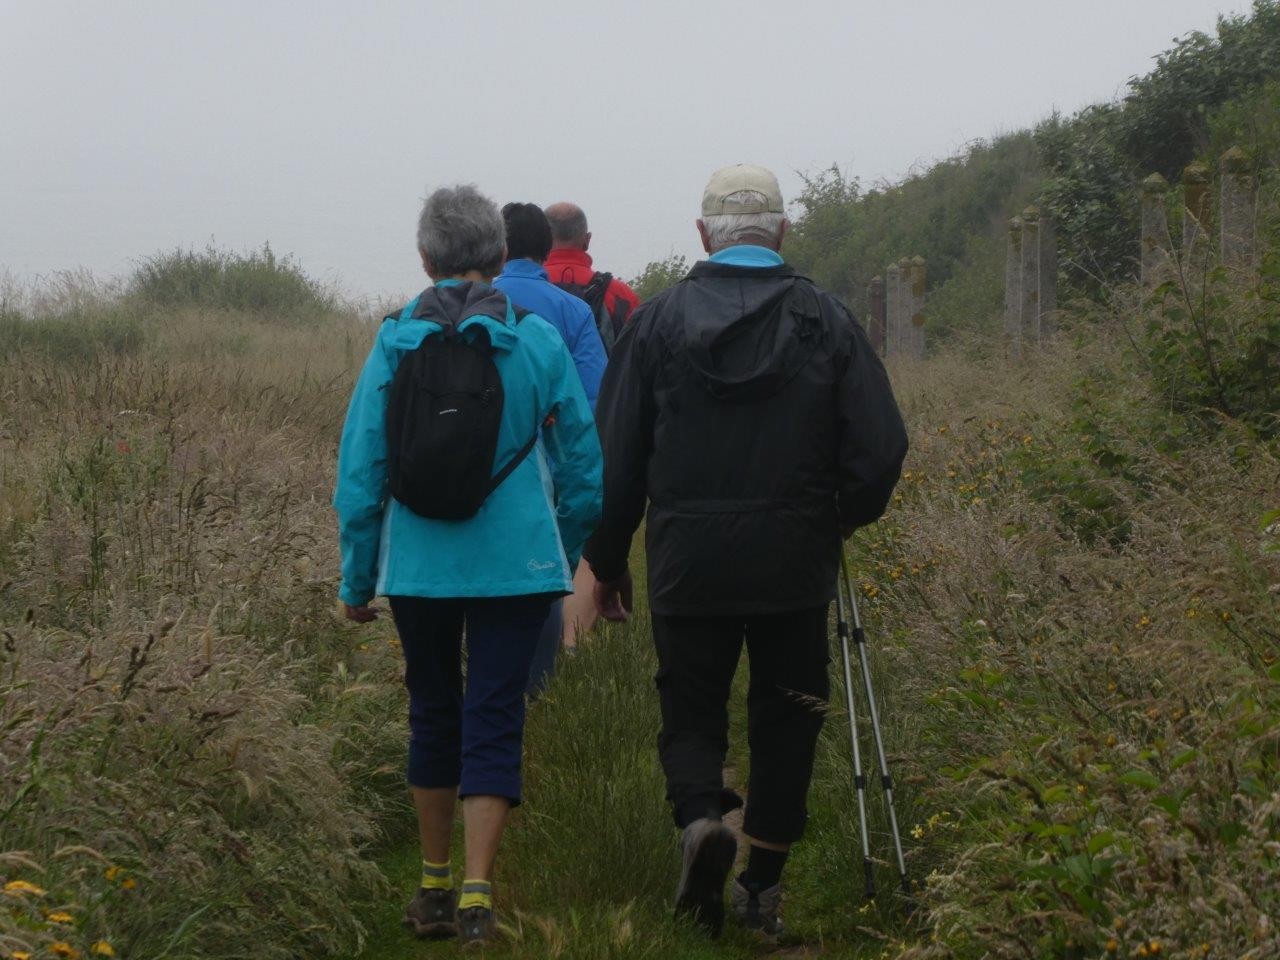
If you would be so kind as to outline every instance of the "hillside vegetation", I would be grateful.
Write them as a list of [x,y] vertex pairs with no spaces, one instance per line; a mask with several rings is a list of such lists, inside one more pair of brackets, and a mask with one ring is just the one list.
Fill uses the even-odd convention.
[[[1057,221],[1064,295],[1102,301],[1113,286],[1135,276],[1138,241],[1138,184],[1156,171],[1176,185],[1184,166],[1197,158],[1213,165],[1226,148],[1245,146],[1259,173],[1268,177],[1280,160],[1280,0],[1255,0],[1251,14],[1220,19],[1213,33],[1193,32],[1159,56],[1151,72],[1131,79],[1125,96],[1118,102],[1094,105],[1070,117],[1053,115],[1032,129],[972,143],[957,155],[914,172],[898,183],[867,186],[835,167],[810,176],[795,203],[795,223],[785,251],[789,260],[865,316],[867,284],[902,257],[924,256],[928,265],[927,329],[931,343],[942,343],[954,334],[993,334],[999,329],[1008,220],[1035,201]],[[655,262],[636,278],[654,291],[679,278]]]

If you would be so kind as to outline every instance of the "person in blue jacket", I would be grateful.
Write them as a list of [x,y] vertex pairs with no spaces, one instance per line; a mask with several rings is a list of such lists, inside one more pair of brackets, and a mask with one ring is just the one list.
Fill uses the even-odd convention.
[[[586,302],[551,283],[542,265],[553,246],[551,227],[542,209],[533,203],[508,203],[502,209],[506,233],[507,261],[502,273],[494,280],[494,286],[510,296],[514,303],[548,320],[560,333],[570,351],[587,397],[594,408],[607,358],[592,309]],[[528,692],[534,696],[543,689],[552,675],[563,632],[563,601],[557,599],[546,621],[530,672]]]
[[[418,818],[423,864],[422,881],[404,915],[404,924],[420,936],[460,935],[465,942],[488,939],[494,930],[490,878],[508,811],[521,800],[521,758],[526,686],[536,645],[552,601],[572,590],[573,569],[601,511],[602,459],[591,408],[564,341],[554,327],[539,316],[516,313],[508,297],[488,284],[505,260],[503,221],[495,205],[470,185],[438,189],[425,201],[419,221],[418,244],[424,269],[435,284],[382,324],[350,401],[339,452],[334,505],[338,516],[342,562],[340,600],[346,617],[362,624],[378,616],[370,604],[375,595],[387,595],[403,651],[410,708],[408,779]],[[529,424],[545,423],[535,447],[466,521],[421,517],[389,495],[386,419],[390,386],[401,359],[450,325],[463,337],[484,328],[505,393],[494,463],[507,464],[529,439]],[[455,803],[461,797],[465,830],[465,871],[459,897],[450,870],[450,842]],[[460,650],[466,632],[467,668],[464,686]]]

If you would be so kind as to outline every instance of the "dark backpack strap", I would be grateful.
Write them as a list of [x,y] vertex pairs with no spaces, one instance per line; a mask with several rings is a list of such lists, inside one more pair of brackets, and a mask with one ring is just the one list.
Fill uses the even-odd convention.
[[486,492],[486,497],[493,493],[530,454],[536,445],[540,435],[540,427],[522,447],[492,479]]

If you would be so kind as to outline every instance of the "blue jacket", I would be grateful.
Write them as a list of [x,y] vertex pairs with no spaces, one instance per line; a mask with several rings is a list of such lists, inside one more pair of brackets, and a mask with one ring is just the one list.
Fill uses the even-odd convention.
[[[537,315],[526,315],[518,322],[507,298],[505,320],[463,309],[455,322],[461,333],[480,323],[489,331],[505,394],[495,463],[505,463],[526,443],[532,427],[552,415],[535,449],[483,503],[477,514],[462,522],[423,518],[388,495],[385,419],[389,387],[401,359],[427,336],[443,332],[440,323],[413,317],[421,296],[383,322],[351,398],[340,445],[334,506],[338,515],[342,564],[341,601],[357,607],[379,594],[428,597],[485,597],[572,592],[572,575],[585,541],[601,515],[602,457],[592,412],[558,331]],[[473,302],[478,292],[450,291],[450,303]],[[437,287],[461,286],[458,281],[442,281]]]
[[590,404],[594,409],[607,359],[592,310],[586,302],[551,283],[545,270],[533,260],[521,258],[508,261],[494,285],[508,295],[514,303],[543,317],[558,330],[570,352]]

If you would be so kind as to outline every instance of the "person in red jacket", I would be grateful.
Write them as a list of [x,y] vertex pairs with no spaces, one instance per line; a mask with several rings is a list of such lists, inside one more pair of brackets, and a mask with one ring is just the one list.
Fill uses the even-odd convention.
[[[586,216],[581,207],[569,202],[559,202],[547,207],[544,212],[551,226],[553,246],[543,265],[550,281],[590,300],[592,284],[598,273],[588,252],[591,237]],[[575,647],[578,633],[589,632],[599,618],[592,595],[596,581],[586,563],[579,565],[574,582],[574,594],[564,600],[562,643],[569,648]],[[609,278],[604,291],[602,310],[597,311],[597,320],[606,349],[610,348],[638,304],[639,298],[626,283],[616,278]]]
[[[543,266],[553,284],[573,284],[586,287],[598,272],[588,251],[591,237],[586,216],[581,208],[571,202],[558,202],[546,208],[545,214],[552,228],[553,247]],[[624,324],[639,302],[638,296],[626,283],[615,277],[609,283],[605,291],[604,305],[610,317],[617,323]]]

